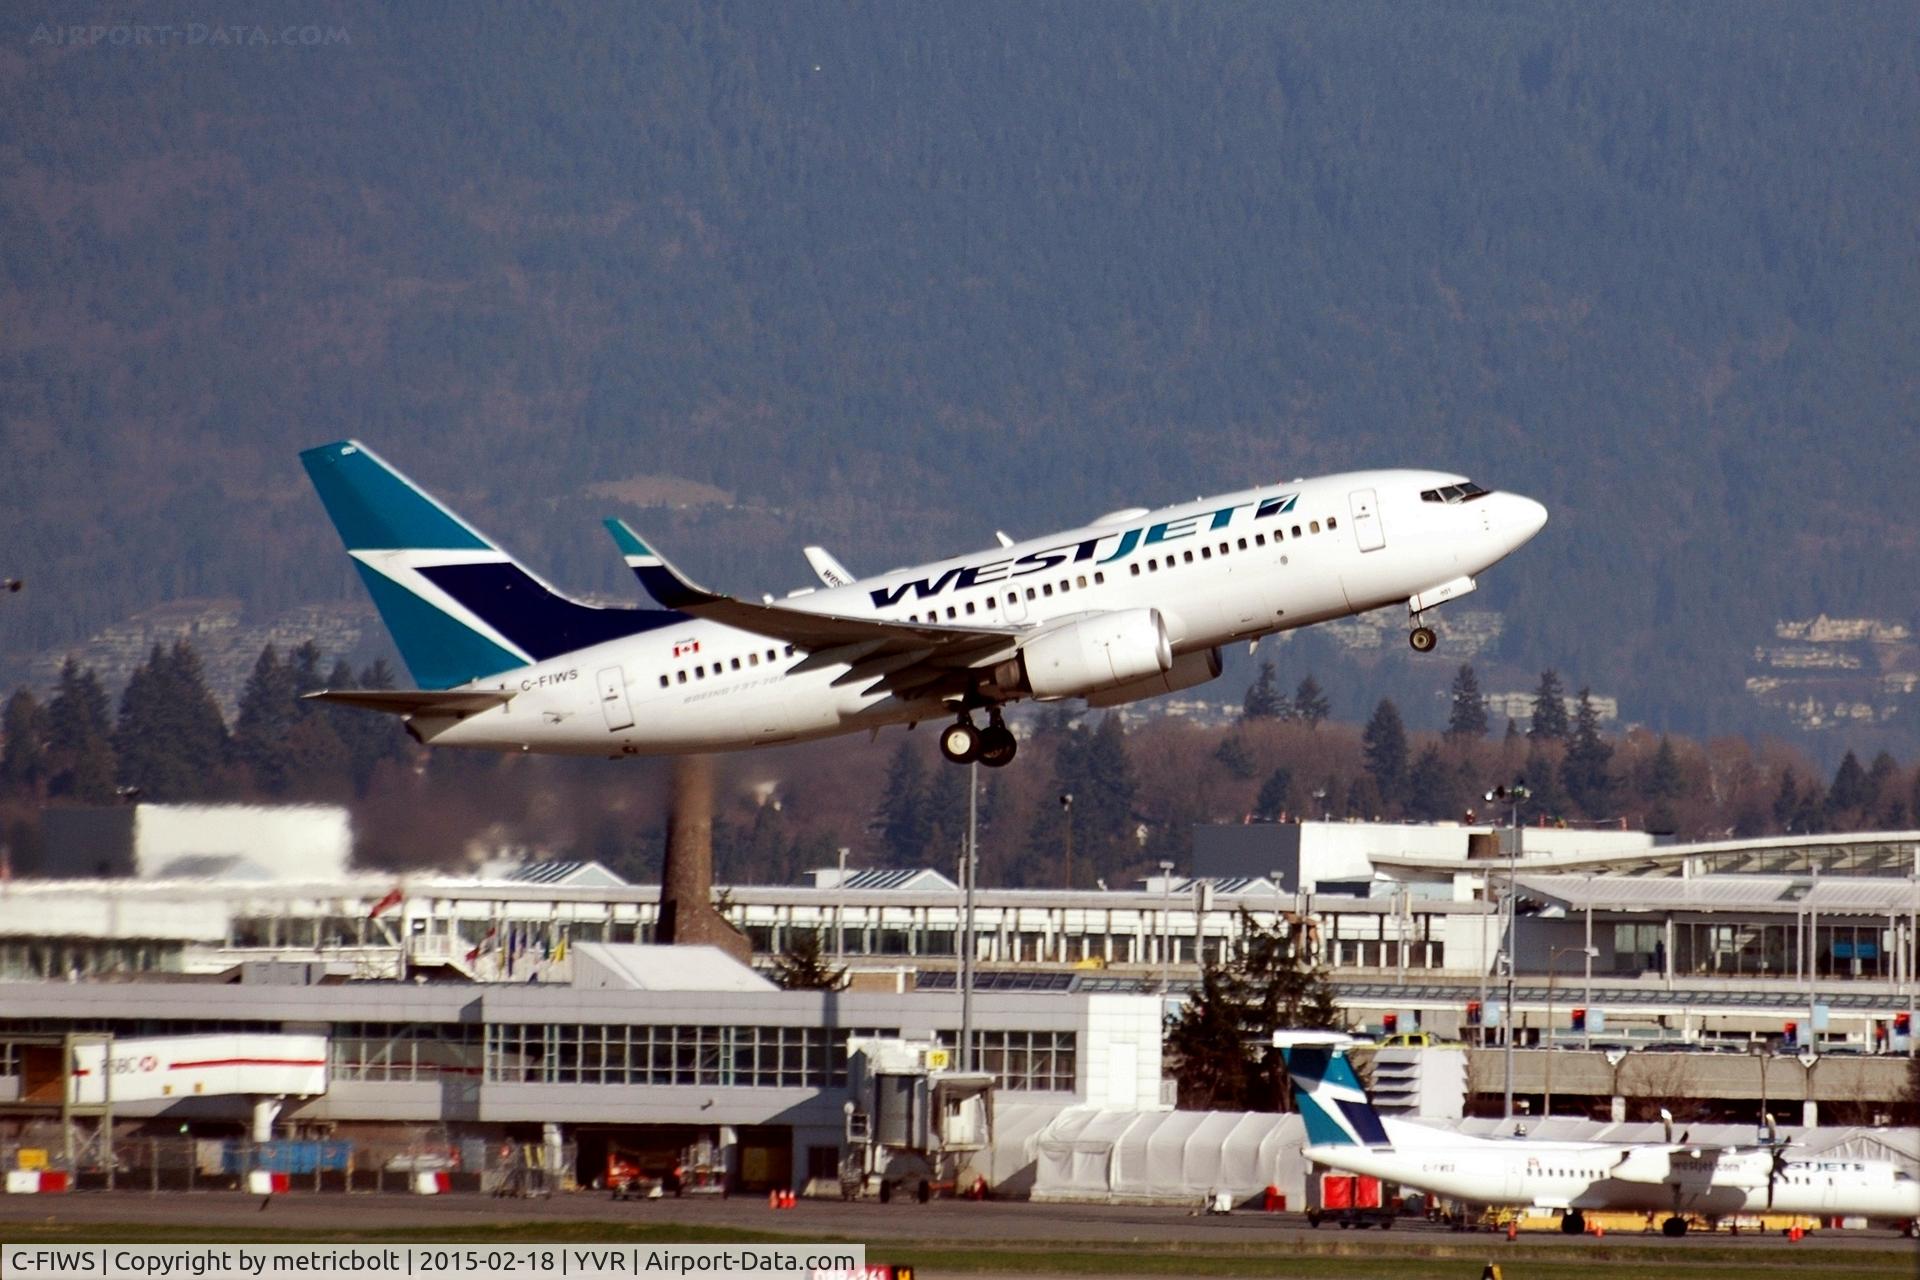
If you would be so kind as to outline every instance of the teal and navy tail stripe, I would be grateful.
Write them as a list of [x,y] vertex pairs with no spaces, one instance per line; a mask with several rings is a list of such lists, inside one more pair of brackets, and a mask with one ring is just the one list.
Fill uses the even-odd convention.
[[581,604],[555,592],[358,441],[341,441],[302,452],[301,459],[416,683],[427,690],[449,688],[609,640],[685,623],[685,615],[657,610],[603,608]]
[[1345,1056],[1338,1048],[1316,1045],[1301,1045],[1282,1049],[1283,1058],[1294,1086],[1296,1102],[1306,1124],[1309,1145],[1354,1145],[1372,1147],[1391,1146],[1390,1139]]

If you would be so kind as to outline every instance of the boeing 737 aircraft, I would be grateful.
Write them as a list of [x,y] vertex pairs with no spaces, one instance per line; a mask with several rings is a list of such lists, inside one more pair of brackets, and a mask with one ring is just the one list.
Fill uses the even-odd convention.
[[1374,1110],[1343,1052],[1350,1039],[1334,1033],[1280,1032],[1274,1035],[1292,1080],[1309,1139],[1303,1153],[1312,1163],[1432,1193],[1472,1206],[1507,1206],[1558,1210],[1564,1233],[1582,1233],[1584,1209],[1667,1213],[1663,1234],[1686,1235],[1689,1215],[1713,1221],[1736,1214],[1854,1215],[1901,1223],[1911,1235],[1920,1216],[1920,1182],[1888,1161],[1792,1156],[1785,1144],[1733,1148],[1680,1142],[1617,1144],[1479,1138],[1381,1117]]
[[360,443],[346,440],[305,451],[301,459],[420,690],[323,692],[311,696],[404,716],[414,738],[438,746],[620,756],[733,750],[952,717],[939,741],[948,760],[1003,767],[1017,751],[1001,707],[1020,699],[1082,698],[1107,707],[1197,685],[1220,674],[1222,645],[1398,603],[1409,607],[1412,647],[1424,653],[1436,644],[1423,614],[1474,589],[1477,576],[1534,537],[1548,517],[1541,503],[1444,473],[1404,470],[1358,472],[1253,488],[1172,507],[1116,511],[1075,529],[930,564],[857,580],[820,548],[808,555],[827,588],[751,603],[691,583],[620,521],[606,522],[618,547],[660,609],[596,607],[569,599],[534,576]]

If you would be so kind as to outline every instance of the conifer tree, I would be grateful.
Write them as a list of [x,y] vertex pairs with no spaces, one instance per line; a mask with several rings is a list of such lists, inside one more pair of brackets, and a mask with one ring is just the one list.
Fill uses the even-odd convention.
[[[333,708],[344,713],[334,726],[346,747],[356,788],[364,794],[378,765],[386,761],[403,760],[408,756],[409,742],[402,726],[395,717],[347,708]],[[355,687],[368,690],[386,690],[396,688],[395,676],[385,659],[377,659],[360,671],[357,680],[344,679],[335,687]],[[329,682],[332,686],[336,677],[330,674]]]
[[1389,808],[1398,807],[1405,795],[1409,750],[1403,722],[1395,704],[1389,699],[1382,698],[1363,733],[1363,749],[1366,769],[1373,779],[1383,800]]
[[70,655],[63,664],[55,694],[48,706],[48,756],[50,775],[49,795],[96,804],[108,803],[115,799],[115,766],[108,698],[92,668],[82,670]]
[[1249,780],[1256,775],[1257,764],[1244,739],[1237,733],[1228,733],[1221,741],[1214,753],[1214,758],[1226,768],[1234,777],[1244,780]]
[[1331,705],[1313,676],[1309,673],[1301,681],[1296,689],[1293,701],[1293,718],[1303,722],[1311,729],[1315,729],[1331,715]]
[[1611,801],[1613,787],[1608,768],[1614,749],[1600,736],[1597,711],[1593,704],[1590,689],[1582,688],[1579,697],[1575,726],[1562,762],[1562,776],[1567,792],[1589,818],[1605,817]]
[[1793,832],[1793,823],[1801,808],[1802,800],[1796,773],[1790,765],[1782,768],[1772,807],[1772,813],[1775,824],[1781,831]]
[[1853,751],[1849,750],[1843,756],[1828,791],[1826,802],[1828,825],[1837,829],[1854,825],[1873,798],[1866,773]]
[[192,768],[183,755],[176,729],[180,716],[166,651],[156,642],[146,662],[133,670],[122,694],[114,741],[118,781],[122,786],[137,789],[145,799],[157,801],[176,801],[190,797],[197,780]]
[[1447,765],[1437,747],[1429,745],[1419,755],[1410,769],[1407,786],[1409,815],[1422,821],[1436,821],[1455,817],[1458,774]]
[[1524,824],[1529,814],[1548,820],[1565,817],[1570,811],[1571,801],[1550,758],[1537,744],[1530,752],[1522,775],[1532,794],[1522,807],[1521,820]]
[[235,723],[235,749],[240,762],[248,768],[258,789],[269,796],[286,795],[294,782],[295,766],[291,740],[297,716],[295,674],[292,668],[282,663],[273,644],[264,646],[242,691]]
[[1682,792],[1684,781],[1671,740],[1663,734],[1658,749],[1649,769],[1646,787],[1646,797],[1650,805],[1646,824],[1649,830],[1658,833],[1671,833],[1679,826],[1674,806]]
[[120,697],[120,715],[114,730],[114,747],[120,783],[149,800],[200,800],[219,795],[226,784],[225,772],[228,756],[227,725],[201,671],[199,655],[182,639],[167,650],[156,644],[145,663],[135,669]]
[[1449,716],[1446,735],[1457,742],[1483,739],[1487,734],[1489,726],[1486,704],[1472,666],[1463,662],[1456,673],[1450,691]]
[[1110,858],[1104,865],[1111,867],[1124,858],[1131,845],[1134,828],[1133,806],[1136,786],[1128,750],[1124,722],[1118,713],[1109,712],[1088,738],[1083,758],[1083,779],[1077,787],[1064,788],[1077,796],[1073,810],[1077,837],[1085,829],[1088,866],[1102,866],[1098,852],[1104,847]]
[[786,945],[774,959],[770,976],[777,986],[784,990],[830,991],[842,989],[847,983],[846,970],[831,963],[826,953],[821,930],[816,928],[809,930],[789,929],[786,934]]
[[1265,660],[1261,664],[1258,676],[1248,690],[1243,703],[1243,720],[1269,720],[1283,718],[1289,707],[1284,697],[1277,688],[1275,665],[1271,660]]
[[1540,683],[1533,697],[1531,711],[1531,722],[1528,734],[1529,738],[1563,740],[1568,736],[1570,726],[1565,704],[1564,692],[1557,672],[1550,668],[1542,672]]
[[1291,797],[1293,781],[1291,771],[1285,767],[1275,769],[1263,783],[1255,802],[1254,815],[1257,820],[1270,822],[1280,820],[1283,815],[1292,809]]
[[49,724],[47,710],[28,689],[21,688],[10,697],[0,718],[0,733],[4,733],[4,748],[0,748],[0,796],[31,802],[37,801],[43,793],[49,773]]
[[1867,821],[1870,826],[1884,830],[1900,829],[1906,827],[1908,814],[1905,796],[1901,793],[1899,766],[1891,754],[1883,749],[1875,757],[1868,770],[1867,782],[1871,801]]
[[1202,965],[1199,987],[1167,1025],[1166,1042],[1180,1086],[1178,1105],[1184,1109],[1276,1111],[1287,1107],[1285,1074],[1279,1052],[1271,1046],[1272,1032],[1282,1029],[1331,1029],[1339,1023],[1339,1011],[1326,972],[1314,950],[1311,933],[1300,923],[1262,925],[1242,908],[1236,939],[1224,958]]
[[893,755],[884,785],[881,806],[881,832],[890,862],[898,866],[914,865],[921,859],[928,835],[925,803],[925,774],[920,754],[911,741],[902,741]]
[[921,860],[945,873],[952,874],[966,836],[967,812],[967,785],[974,771],[967,767],[954,765],[941,760],[929,771],[922,791],[924,811],[923,821],[925,836],[920,855]]

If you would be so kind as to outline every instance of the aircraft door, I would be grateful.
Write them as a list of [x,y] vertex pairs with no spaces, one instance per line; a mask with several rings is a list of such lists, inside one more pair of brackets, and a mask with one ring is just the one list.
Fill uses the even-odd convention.
[[1350,506],[1356,545],[1362,552],[1376,551],[1384,547],[1384,533],[1379,517],[1376,492],[1372,489],[1361,489],[1350,493]]
[[598,686],[600,700],[609,732],[632,728],[634,721],[627,695],[623,668],[617,666],[599,670],[598,675]]
[[1022,589],[1016,584],[1011,586],[1004,598],[1003,611],[1003,619],[1009,623],[1018,623],[1026,621],[1028,614],[1026,603],[1022,595]]

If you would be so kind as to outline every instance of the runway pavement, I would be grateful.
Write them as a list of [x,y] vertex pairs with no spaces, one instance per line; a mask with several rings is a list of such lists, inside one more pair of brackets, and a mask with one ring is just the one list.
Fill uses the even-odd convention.
[[[1491,1234],[1465,1235],[1419,1220],[1401,1220],[1391,1232],[1343,1232],[1328,1224],[1312,1231],[1300,1215],[1247,1212],[1211,1216],[1178,1207],[1079,1205],[938,1200],[929,1204],[801,1201],[791,1210],[771,1211],[761,1199],[708,1197],[618,1202],[588,1191],[528,1200],[469,1195],[416,1196],[291,1193],[270,1198],[227,1192],[183,1193],[95,1192],[64,1195],[0,1197],[0,1239],[10,1224],[72,1228],[71,1239],[85,1239],[85,1226],[111,1224],[323,1232],[403,1232],[429,1242],[437,1232],[497,1227],[509,1221],[565,1224],[575,1239],[588,1223],[745,1230],[816,1240],[835,1238],[868,1242],[939,1242],[973,1248],[1027,1244],[1164,1245],[1174,1243],[1240,1248],[1314,1246],[1370,1238],[1379,1247],[1485,1241],[1512,1250],[1579,1247],[1582,1240],[1531,1231],[1512,1244]],[[1890,1231],[1822,1231],[1809,1238],[1821,1248],[1891,1251],[1913,1246]],[[1788,1246],[1776,1235],[1691,1234],[1681,1245],[1774,1251]],[[1676,1245],[1658,1234],[1613,1232],[1603,1242],[1613,1248]]]

